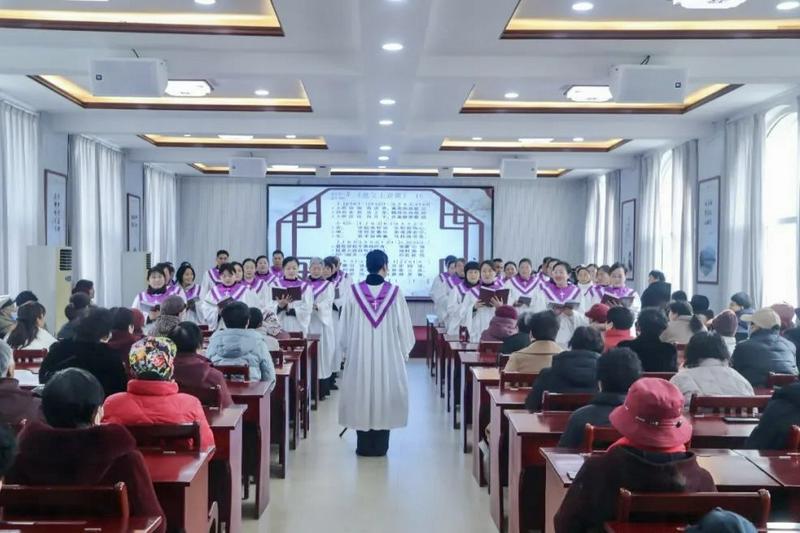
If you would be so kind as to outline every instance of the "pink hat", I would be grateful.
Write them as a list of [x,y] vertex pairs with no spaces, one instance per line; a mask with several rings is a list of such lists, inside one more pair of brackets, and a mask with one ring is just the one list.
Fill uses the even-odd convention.
[[659,378],[641,378],[630,387],[624,404],[614,409],[609,416],[610,423],[633,444],[649,448],[671,448],[688,442],[692,434],[692,426],[682,415],[684,404],[683,394],[674,384]]
[[726,309],[713,318],[711,322],[711,328],[722,336],[733,337],[737,331],[738,325],[738,319],[736,315],[733,311]]
[[780,303],[771,305],[771,309],[776,312],[780,319],[781,325],[781,330],[790,329],[793,325],[795,315],[795,311],[792,305],[785,303]]
[[585,313],[585,316],[595,322],[600,323],[606,323],[609,309],[609,306],[601,303],[593,305],[588,312]]
[[517,319],[518,316],[515,308],[511,306],[507,305],[503,305],[498,307],[495,312],[495,316],[504,318]]

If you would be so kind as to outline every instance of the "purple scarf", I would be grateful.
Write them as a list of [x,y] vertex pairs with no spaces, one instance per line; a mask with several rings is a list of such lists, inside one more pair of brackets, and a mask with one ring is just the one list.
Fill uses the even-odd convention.
[[493,316],[487,329],[481,334],[480,341],[503,341],[508,337],[518,333],[517,323],[517,319]]

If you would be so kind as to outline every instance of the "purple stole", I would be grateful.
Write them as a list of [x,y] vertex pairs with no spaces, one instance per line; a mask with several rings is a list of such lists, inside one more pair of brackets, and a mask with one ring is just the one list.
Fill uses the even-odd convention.
[[523,280],[519,274],[518,274],[510,278],[510,282],[513,287],[519,292],[523,295],[528,295],[539,285],[540,281],[532,275],[527,281]]
[[264,288],[265,284],[261,279],[256,276],[252,281],[248,281],[243,279],[241,283],[250,289],[255,293],[260,293],[263,288]]
[[278,278],[282,277],[283,272],[281,267],[270,266],[270,272],[274,277]]
[[313,296],[315,300],[328,286],[331,283],[323,278],[315,279],[308,278],[310,279],[306,283],[306,287],[310,287],[312,291]]
[[580,296],[580,289],[576,286],[572,284],[569,284],[565,287],[561,288],[552,282],[541,284],[541,290],[549,301],[562,304],[569,301],[576,301]]
[[210,279],[211,279],[214,284],[220,284],[222,283],[218,269],[215,267],[208,270],[208,274]]
[[457,285],[456,284],[456,288],[462,297],[473,288],[477,286],[479,286],[479,284],[475,286],[471,287],[468,287],[465,280],[461,280],[463,281]]
[[184,296],[187,302],[198,299],[200,294],[200,287],[196,284],[188,289],[183,289]]
[[301,287],[301,295],[306,286],[306,284],[302,281],[298,279],[292,280],[288,280],[281,276],[281,277],[276,278],[274,282],[276,286],[283,288],[297,287]]
[[163,293],[153,294],[148,293],[146,290],[139,293],[139,298],[140,302],[152,307],[160,305],[167,297],[178,294],[178,287],[173,285],[173,286],[167,288]]
[[606,286],[602,288],[601,296],[609,295],[618,299],[632,296],[635,292],[634,289],[629,288],[625,286],[619,287]]
[[274,280],[275,276],[271,271],[266,272],[268,273],[260,273],[256,272],[255,277],[256,275],[256,278],[262,281],[265,285],[269,285]]
[[380,325],[397,296],[399,288],[388,282],[383,283],[377,295],[373,297],[366,280],[357,284],[353,284],[351,288],[356,301],[374,329]]
[[214,303],[219,303],[229,298],[240,302],[248,288],[246,284],[240,282],[229,287],[222,285],[214,285],[209,292]]
[[479,298],[481,288],[484,287],[488,289],[496,290],[504,288],[504,284],[500,279],[496,279],[492,284],[486,285],[481,282],[469,289],[468,288],[468,292],[470,292],[477,298]]

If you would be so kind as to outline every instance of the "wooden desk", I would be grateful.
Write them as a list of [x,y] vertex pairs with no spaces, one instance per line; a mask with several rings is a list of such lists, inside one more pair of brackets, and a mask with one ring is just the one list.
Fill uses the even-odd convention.
[[22,389],[30,390],[40,385],[39,382],[38,370],[34,371],[29,369],[17,369],[14,374],[14,378],[18,380],[19,384]]
[[490,437],[489,441],[490,453],[490,511],[495,524],[502,533],[504,529],[503,488],[507,484],[508,461],[507,433],[508,427],[508,422],[504,412],[509,409],[518,409],[524,406],[528,391],[524,390],[500,391],[500,388],[490,387],[486,389],[490,399]]
[[208,474],[209,462],[214,453],[213,449],[209,451],[197,453],[179,453],[143,452],[145,463],[153,482],[156,494],[166,516],[168,532],[208,533]]
[[[293,363],[292,372],[290,377],[292,384],[289,390],[289,411],[292,430],[290,445],[290,449],[296,449],[299,439],[301,424],[305,435],[308,428],[307,424],[310,417],[309,399],[310,375],[308,371],[309,364],[303,362],[307,360],[307,348],[302,350],[295,350],[292,355],[286,357],[284,361]],[[306,402],[300,401],[305,398]]]
[[741,424],[737,423],[726,423],[721,415],[695,415],[687,417],[693,425],[693,430],[691,444],[692,448],[723,448],[734,449],[744,447],[745,442],[756,426],[756,423]]
[[[459,408],[454,410],[454,429],[462,429],[463,452],[468,453],[466,438],[467,432],[467,428],[472,422],[472,382],[470,369],[474,367],[496,367],[497,359],[495,355],[487,356],[482,356],[477,352],[459,352],[458,355],[460,367],[458,371],[458,381],[456,384],[455,396],[461,399],[458,400]],[[460,422],[456,414],[458,411],[460,414]]]
[[235,403],[241,405],[246,405],[247,409],[244,413],[243,419],[245,424],[252,428],[255,442],[246,442],[242,444],[254,452],[255,458],[254,464],[244,472],[248,480],[251,475],[255,478],[256,490],[255,518],[259,518],[266,508],[269,502],[270,432],[270,410],[271,398],[267,382],[257,382],[227,382],[228,388]]
[[[218,504],[220,521],[227,525],[227,532],[241,531],[242,525],[242,511],[241,500],[242,482],[243,416],[247,409],[247,405],[236,405],[223,409],[205,409],[206,416],[214,436],[216,449],[212,463],[219,463],[224,476],[222,480],[213,479],[209,487],[209,491]],[[218,468],[213,468],[211,472],[216,472]]]
[[126,519],[116,518],[91,518],[84,520],[74,519],[40,518],[4,520],[0,522],[0,530],[24,533],[84,533],[92,531],[101,532],[126,533],[152,533],[161,525],[162,521],[161,517],[130,517]]
[[783,451],[761,450],[736,450],[736,453],[746,458],[752,463],[779,483],[786,495],[791,516],[796,517],[800,516],[800,454],[788,453]]
[[[450,412],[451,406],[451,390],[453,391],[452,398],[452,409],[455,411],[460,402],[460,391],[456,390],[460,383],[460,355],[465,352],[477,352],[478,348],[478,343],[466,343],[458,341],[449,341],[447,345],[447,412]],[[457,429],[457,419],[454,412],[454,429]]]
[[[472,367],[470,371],[472,375],[472,411],[474,419],[472,425],[472,436],[473,474],[480,487],[487,484],[487,473],[483,471],[483,463],[481,457],[481,451],[478,445],[485,435],[485,428],[490,424],[490,414],[489,397],[486,389],[491,386],[496,387],[499,383],[500,370],[495,367]],[[466,433],[466,427],[462,427],[462,432]]]
[[[288,464],[288,458],[287,451],[290,445],[289,438],[291,432],[297,439],[297,415],[295,411],[295,420],[294,431],[290,431],[290,421],[292,410],[291,397],[292,391],[296,389],[294,376],[296,367],[290,362],[284,362],[283,367],[276,368],[276,386],[272,393],[272,443],[278,444],[278,462],[275,469],[275,477],[285,478]],[[297,406],[297,401],[294,405],[296,412]]]

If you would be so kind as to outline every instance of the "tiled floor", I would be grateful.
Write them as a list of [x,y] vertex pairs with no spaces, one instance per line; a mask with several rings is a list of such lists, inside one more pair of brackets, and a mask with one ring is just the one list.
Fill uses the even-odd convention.
[[306,533],[314,532],[337,533],[497,533],[489,515],[489,503],[487,491],[478,487],[471,474],[471,456],[463,454],[459,445],[460,433],[452,429],[452,416],[448,417],[423,361],[415,360],[408,364],[410,399],[409,427],[392,431],[389,455],[384,458],[360,458],[355,455],[355,434],[351,430],[340,440],[339,433],[336,393],[312,413],[312,431],[289,456],[289,468],[286,480],[271,479],[271,502],[261,521],[245,520],[245,533]]

